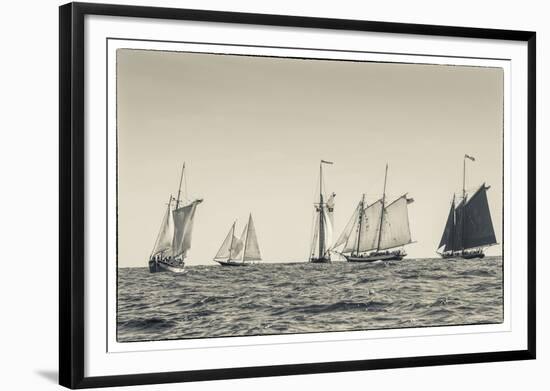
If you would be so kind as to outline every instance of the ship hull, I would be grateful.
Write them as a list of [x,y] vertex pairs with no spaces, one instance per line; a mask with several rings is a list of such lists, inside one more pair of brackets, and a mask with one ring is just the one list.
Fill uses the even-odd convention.
[[388,253],[372,253],[364,256],[350,255],[344,255],[344,256],[348,262],[362,263],[379,261],[402,260],[406,254],[402,252],[392,252]]
[[227,267],[236,267],[243,266],[247,266],[250,264],[243,262],[234,262],[228,261],[216,260],[214,261],[218,263],[222,266]]
[[331,263],[331,262],[330,258],[326,258],[325,257],[321,258],[312,258],[308,261],[311,263]]
[[248,261],[244,262],[240,261],[220,260],[214,259],[214,261],[218,263],[222,266],[233,267],[248,266],[257,264],[259,262],[252,261]]
[[184,263],[181,264],[181,266],[171,265],[162,261],[149,260],[149,269],[150,273],[163,272],[182,273],[185,272]]
[[477,258],[481,259],[485,257],[485,255],[482,251],[481,253],[469,254],[463,254],[461,257],[464,259],[473,259]]
[[456,258],[465,259],[481,259],[485,257],[485,254],[481,251],[478,251],[474,252],[467,252],[455,254],[451,253],[445,253],[439,255],[444,259]]

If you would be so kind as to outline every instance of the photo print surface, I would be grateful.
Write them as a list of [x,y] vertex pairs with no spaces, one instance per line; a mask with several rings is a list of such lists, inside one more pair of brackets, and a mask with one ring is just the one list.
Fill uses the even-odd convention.
[[487,324],[503,322],[503,69],[495,67],[311,59],[130,49],[116,50],[117,184],[117,342],[123,342]]

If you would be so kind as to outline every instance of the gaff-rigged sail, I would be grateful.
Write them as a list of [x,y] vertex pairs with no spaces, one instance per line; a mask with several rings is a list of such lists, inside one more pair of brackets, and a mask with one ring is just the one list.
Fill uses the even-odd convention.
[[383,250],[401,246],[411,243],[411,237],[408,214],[408,202],[406,195],[403,195],[385,208],[382,223],[379,249]]
[[330,257],[329,246],[332,241],[333,229],[333,213],[335,202],[335,194],[333,193],[326,199],[323,189],[323,164],[333,164],[332,162],[321,160],[319,168],[319,202],[315,206],[314,232],[310,254],[310,261],[315,262],[330,262]]
[[382,201],[378,200],[372,204],[367,207],[364,212],[363,223],[363,228],[360,239],[359,246],[359,252],[364,252],[376,249],[380,228],[380,223],[381,219],[380,216],[382,212]]
[[[336,243],[334,244],[333,249],[343,244],[342,253],[347,253],[356,254],[378,249],[383,250],[400,246],[411,243],[411,236],[410,231],[407,205],[412,201],[404,195],[390,204],[386,208],[382,209],[382,200],[379,200],[364,208],[361,216],[361,201],[350,221]],[[380,236],[380,247],[378,248],[378,240]],[[382,221],[382,232],[380,232],[380,225]]]
[[347,244],[350,240],[350,235],[351,237],[353,231],[357,229],[359,213],[360,213],[362,206],[362,202],[360,202],[351,217],[346,226],[332,247],[334,250],[345,244],[344,248],[347,248]]
[[319,223],[320,225],[319,213],[315,213],[315,216],[313,226],[313,237],[311,242],[310,257],[315,258],[317,258],[319,247],[318,240],[319,242]]
[[187,250],[189,250],[191,246],[192,233],[195,211],[199,201],[194,201],[185,206],[172,211],[172,215],[174,223],[174,233],[172,243],[172,257],[185,257]]
[[443,252],[464,250],[497,244],[488,203],[486,192],[488,188],[483,184],[471,197],[461,201],[456,207],[452,204],[439,247],[440,248],[444,247]]
[[[386,196],[386,185],[388,169],[388,165],[386,164],[383,193],[381,199],[368,206],[365,206],[364,195],[348,224],[332,248],[336,248],[343,245],[341,253],[366,259],[377,255],[380,251],[402,246],[411,243],[411,237],[408,213],[408,204],[414,201],[408,198],[406,193],[389,204],[385,204]],[[360,254],[373,250],[377,250],[366,258]],[[401,259],[403,255],[400,251],[399,254],[393,254]]]
[[[325,205],[322,209],[317,211],[315,215],[314,229],[314,233],[311,250],[311,256],[314,258],[321,258],[326,257],[329,249],[328,246],[331,243],[333,234],[333,212],[331,211]],[[320,254],[320,249],[322,246],[323,250]],[[325,245],[320,246],[320,241]]]
[[453,201],[451,205],[446,224],[439,244],[438,249],[443,249],[443,251],[454,251],[454,238],[455,214],[455,201],[453,197]]
[[152,256],[165,253],[171,253],[172,242],[174,229],[173,224],[172,214],[170,209],[171,207],[169,202],[161,224],[160,230],[154,247],[152,252]]
[[197,199],[183,206],[184,202],[181,198],[182,194],[182,185],[184,177],[185,163],[183,163],[177,195],[177,198],[170,197],[152,253],[149,262],[149,268],[150,272],[155,272],[166,270],[177,272],[181,271],[184,265],[184,261],[187,252],[191,247],[194,218],[197,205],[201,203],[203,199]]
[[495,244],[497,243],[491,217],[486,193],[487,187],[483,184],[478,191],[473,194],[466,203],[465,210],[463,244],[466,249]]

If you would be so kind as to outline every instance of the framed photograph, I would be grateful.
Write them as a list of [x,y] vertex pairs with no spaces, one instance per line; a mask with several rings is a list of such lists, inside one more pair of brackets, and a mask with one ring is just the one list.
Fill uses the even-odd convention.
[[113,386],[515,360],[535,358],[535,32],[115,5],[72,3],[60,7],[60,384],[70,388]]

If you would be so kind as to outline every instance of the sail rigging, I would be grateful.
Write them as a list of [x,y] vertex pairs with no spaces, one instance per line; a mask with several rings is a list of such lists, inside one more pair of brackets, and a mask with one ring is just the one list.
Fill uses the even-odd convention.
[[321,209],[316,211],[314,226],[314,233],[311,250],[311,257],[316,258],[322,258],[327,256],[329,248],[326,245],[332,241],[333,229],[333,221],[332,212],[326,206]]
[[194,218],[197,205],[201,203],[203,199],[197,199],[182,205],[185,202],[181,200],[181,189],[182,181],[184,177],[185,162],[182,167],[177,198],[170,197],[161,225],[158,236],[152,251],[151,256],[160,260],[169,258],[174,259],[184,260],[188,251],[191,247]]
[[387,164],[384,182],[384,188],[382,198],[369,205],[365,204],[365,194],[361,199],[346,227],[332,247],[332,249],[340,249],[340,253],[345,255],[356,256],[373,250],[380,251],[402,246],[412,242],[411,237],[408,213],[408,206],[413,200],[408,198],[406,193],[389,204],[385,205],[386,195],[386,184],[388,168]]
[[467,160],[474,162],[477,160],[472,156],[465,153],[463,161],[462,200],[456,205],[454,196],[441,239],[439,243],[438,249],[444,258],[458,255],[464,258],[470,259],[475,257],[480,258],[485,257],[482,248],[493,245],[497,243],[490,212],[487,196],[487,191],[490,187],[483,183],[469,198],[466,191],[466,164]]
[[379,236],[381,218],[380,217],[383,211],[382,206],[382,200],[378,200],[366,208],[364,214],[363,222],[363,226],[362,230],[365,232],[361,236],[360,244],[357,252],[359,253],[373,250],[377,248],[377,240]]
[[408,214],[408,210],[407,206],[409,202],[405,194],[394,201],[384,209],[384,212],[381,220],[382,224],[380,237],[381,237],[378,250],[384,250],[401,246],[411,243],[411,237]]
[[258,241],[254,223],[250,213],[248,221],[243,230],[239,239],[235,235],[235,227],[236,223],[234,222],[216,255],[215,255],[214,260],[219,261],[238,261],[242,262],[253,261],[261,261],[261,254]]
[[484,183],[470,198],[465,205],[464,227],[463,244],[464,248],[472,248],[495,244],[497,243],[491,217],[486,192],[487,188]]
[[487,196],[488,187],[483,183],[474,193],[471,197],[463,199],[455,208],[454,199],[451,206],[441,241],[438,247],[444,252],[451,252],[467,250],[492,245],[497,243],[489,208]]
[[173,225],[173,221],[171,211],[171,205],[172,197],[170,196],[166,211],[163,217],[159,233],[155,244],[152,251],[151,255],[154,256],[168,252],[171,248],[173,236],[174,229]]
[[361,209],[362,204],[359,203],[347,224],[335,243],[331,248],[337,248],[342,245],[345,244],[347,248],[347,244],[350,240],[350,237],[354,229],[356,229],[357,219]]
[[197,203],[193,202],[185,206],[174,210],[172,213],[174,224],[174,233],[172,243],[172,256],[176,258],[180,256],[185,257],[187,250],[189,250],[191,246],[191,238],[195,212]]
[[333,231],[333,214],[335,203],[335,192],[326,197],[323,191],[323,164],[333,164],[332,162],[321,160],[319,168],[319,203],[315,205],[315,210],[314,229],[310,253],[310,261],[315,262],[329,262],[330,260],[329,246],[332,241]]
[[[386,208],[382,209],[382,200],[378,200],[370,205],[363,207],[363,202],[361,201],[352,216],[352,218],[332,248],[336,249],[340,247],[342,253],[358,254],[373,250],[384,250],[405,245],[411,243],[411,237],[408,214],[408,205],[411,201],[405,194],[390,203]],[[378,246],[378,239],[380,236],[380,243]]]
[[443,252],[444,251],[454,251],[454,239],[455,217],[455,200],[453,196],[453,199],[448,216],[445,226],[438,248],[444,248]]
[[245,240],[243,253],[242,260],[245,261],[257,260],[261,260],[261,255],[260,251],[257,237],[254,223],[251,215],[250,214],[249,219],[247,226],[247,231]]
[[233,239],[235,238],[234,235],[235,223],[233,223],[220,248],[216,254],[214,258],[228,258],[230,257]]

